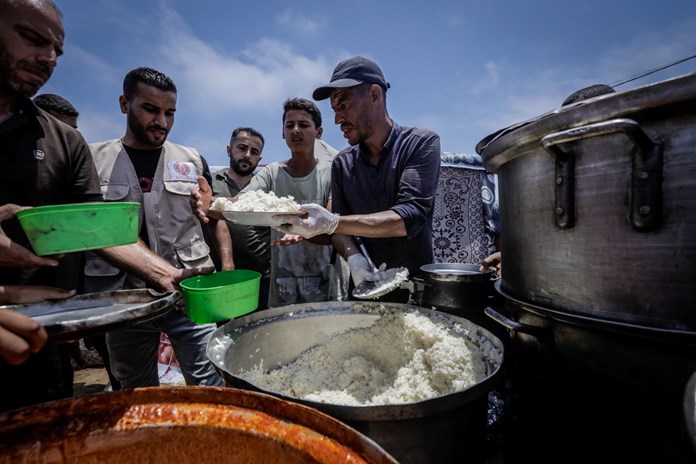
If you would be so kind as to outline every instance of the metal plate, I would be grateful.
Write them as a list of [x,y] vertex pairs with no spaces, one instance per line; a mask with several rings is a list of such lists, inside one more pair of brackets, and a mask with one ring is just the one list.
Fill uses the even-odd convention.
[[0,306],[1,309],[9,309],[30,317],[43,325],[47,332],[51,342],[59,342],[75,340],[91,335],[147,321],[158,317],[175,308],[175,304],[181,294],[177,292],[160,293],[147,289],[137,289],[79,295],[69,299],[30,304]]
[[273,218],[277,215],[284,215],[301,216],[305,214],[304,212],[261,212],[239,211],[227,211],[209,210],[207,215],[216,219],[224,219],[241,225],[260,226],[279,226],[283,223]]

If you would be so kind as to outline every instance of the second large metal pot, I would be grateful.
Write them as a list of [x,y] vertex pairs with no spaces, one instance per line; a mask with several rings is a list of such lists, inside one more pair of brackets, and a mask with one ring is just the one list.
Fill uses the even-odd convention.
[[413,278],[415,283],[422,285],[422,307],[433,307],[438,310],[454,314],[458,316],[469,318],[473,316],[477,317],[482,311],[482,306],[493,290],[493,270],[481,271],[478,265],[462,263],[434,263],[421,266],[422,277]]
[[517,462],[553,462],[584,463],[603,457],[605,461],[638,464],[661,462],[688,464],[695,462],[696,456],[687,434],[682,405],[687,381],[696,369],[696,335],[676,334],[668,330],[642,327],[577,315],[525,303],[502,292],[504,307],[486,307],[486,314],[508,329],[510,337],[506,344],[506,407],[509,420],[505,429],[506,445],[511,448]]
[[477,147],[487,169],[499,175],[502,256],[504,261],[502,289],[519,300],[577,315],[677,331],[696,332],[696,312],[694,308],[696,265],[696,73],[631,90],[598,97],[564,107],[485,139]]
[[[459,462],[465,459],[475,462],[483,457],[485,441],[488,392],[492,390],[500,374],[503,357],[503,346],[501,340],[487,330],[465,319],[441,312],[404,304],[369,302],[321,302],[286,306],[255,313],[229,322],[215,332],[208,345],[208,356],[229,386],[260,391],[305,404],[329,414],[370,437],[402,463]],[[306,350],[323,343],[331,337],[355,328],[370,327],[382,314],[418,312],[454,330],[457,335],[463,337],[476,353],[483,357],[488,372],[487,377],[465,390],[415,403],[379,406],[349,406],[311,401],[288,397],[272,391],[266,391],[240,377],[243,371],[253,369],[255,365],[276,366],[292,363]]]

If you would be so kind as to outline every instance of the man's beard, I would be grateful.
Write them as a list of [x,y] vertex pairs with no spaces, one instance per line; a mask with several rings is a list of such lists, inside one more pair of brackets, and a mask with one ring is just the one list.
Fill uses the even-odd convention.
[[28,69],[35,68],[49,76],[53,73],[50,68],[39,63],[34,63],[24,60],[17,63],[14,69],[12,65],[10,55],[5,45],[0,43],[0,95],[11,95],[29,98],[35,95],[45,82],[39,83],[22,81],[17,75],[15,69]]
[[249,168],[242,168],[238,162],[233,162],[232,166],[232,170],[237,174],[241,176],[245,176],[249,175],[253,173],[255,169],[251,164],[249,164]]
[[162,146],[166,140],[168,133],[167,131],[164,136],[161,140],[154,140],[149,137],[147,132],[148,128],[143,129],[138,123],[136,117],[128,115],[127,120],[131,134],[133,135],[135,139],[144,144],[157,148]]

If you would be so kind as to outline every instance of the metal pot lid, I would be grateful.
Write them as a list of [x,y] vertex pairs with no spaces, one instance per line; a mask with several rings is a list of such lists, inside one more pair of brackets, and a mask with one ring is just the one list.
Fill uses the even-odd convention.
[[47,332],[50,342],[61,342],[79,339],[91,335],[154,319],[175,308],[175,304],[180,296],[180,292],[159,293],[149,289],[134,289],[78,295],[69,299],[30,304],[0,306],[0,308],[15,311],[30,317],[43,325]]
[[494,274],[493,270],[489,269],[485,271],[481,271],[479,265],[462,263],[433,263],[420,266],[420,268],[426,277],[441,281],[457,281],[461,282],[470,281],[490,281]]
[[540,140],[548,134],[617,118],[632,117],[634,114],[678,104],[685,105],[690,101],[696,100],[696,72],[682,76],[669,79],[622,92],[611,93],[584,100],[558,108],[524,122],[518,123],[489,135],[477,144],[476,152],[482,156],[484,165],[488,171],[495,173],[500,166],[517,157],[528,153],[531,147],[538,148]]

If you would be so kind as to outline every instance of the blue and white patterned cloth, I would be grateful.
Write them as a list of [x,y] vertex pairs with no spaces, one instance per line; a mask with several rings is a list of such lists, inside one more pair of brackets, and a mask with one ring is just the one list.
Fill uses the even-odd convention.
[[476,154],[446,152],[442,152],[441,157],[441,166],[464,167],[472,169],[484,170],[482,159],[480,155]]
[[479,264],[495,250],[495,240],[500,232],[498,202],[496,196],[496,179],[494,175],[486,172],[480,156],[476,154],[463,154],[448,152],[442,152],[441,170],[435,202],[433,220],[433,243],[434,261],[438,263],[462,263]]

